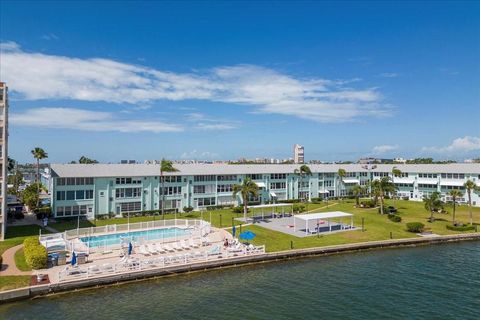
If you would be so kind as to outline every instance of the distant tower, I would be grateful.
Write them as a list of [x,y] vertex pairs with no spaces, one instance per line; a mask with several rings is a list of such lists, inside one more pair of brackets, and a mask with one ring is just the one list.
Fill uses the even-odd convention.
[[298,144],[295,144],[294,147],[294,163],[299,164],[303,164],[304,162],[304,147]]
[[6,228],[7,214],[7,180],[8,158],[7,148],[8,134],[8,88],[4,82],[0,82],[0,240],[4,240]]

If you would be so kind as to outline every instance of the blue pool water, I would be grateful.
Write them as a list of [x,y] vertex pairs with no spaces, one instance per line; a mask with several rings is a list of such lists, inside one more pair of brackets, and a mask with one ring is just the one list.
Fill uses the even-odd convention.
[[85,237],[80,238],[81,241],[85,243],[91,248],[95,248],[100,246],[104,246],[117,245],[123,242],[128,242],[130,241],[135,242],[141,240],[160,240],[168,238],[172,238],[176,236],[183,236],[191,234],[192,229],[170,228],[165,228],[161,229],[156,229],[145,231],[136,231],[103,235],[99,236]]

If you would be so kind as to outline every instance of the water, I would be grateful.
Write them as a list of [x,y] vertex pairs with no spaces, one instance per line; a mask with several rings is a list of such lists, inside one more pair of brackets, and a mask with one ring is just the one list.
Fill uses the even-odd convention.
[[124,241],[138,241],[139,239],[150,240],[157,240],[167,238],[172,238],[178,236],[182,236],[191,234],[191,229],[171,228],[163,228],[161,229],[156,229],[145,231],[135,231],[123,233],[109,234],[105,235],[88,237],[84,237],[80,238],[81,241],[88,244],[89,247],[93,248],[107,245],[107,246],[120,244]]
[[0,319],[136,319],[292,319],[480,319],[480,242],[466,242],[454,244],[367,252],[280,262],[206,272],[70,293],[0,306]]

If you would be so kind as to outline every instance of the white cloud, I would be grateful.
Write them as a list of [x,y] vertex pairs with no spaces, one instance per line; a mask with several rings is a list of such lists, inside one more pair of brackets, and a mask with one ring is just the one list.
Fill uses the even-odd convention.
[[423,147],[421,151],[427,152],[444,153],[448,154],[459,153],[464,153],[474,151],[480,151],[480,137],[467,136],[460,138],[454,139],[450,145],[442,147]]
[[44,40],[50,41],[51,40],[58,40],[59,38],[56,34],[52,33],[47,33],[49,34],[44,34],[40,37]]
[[235,125],[228,123],[198,123],[196,127],[197,129],[204,130],[224,130],[235,129],[236,127]]
[[194,150],[190,152],[184,152],[180,157],[181,159],[198,160],[213,159],[218,158],[218,154],[207,151],[203,151],[203,152],[195,150]]
[[14,42],[8,42],[2,46],[1,67],[1,77],[10,85],[10,90],[29,100],[50,99],[68,99],[88,101],[103,101],[115,103],[145,103],[156,100],[167,100],[176,101],[190,99],[204,100],[253,106],[258,112],[281,114],[322,122],[350,121],[359,117],[384,116],[391,114],[389,108],[382,103],[382,97],[376,88],[356,89],[345,86],[351,82],[313,78],[299,78],[270,69],[252,65],[242,65],[223,67],[183,74],[163,71],[143,66],[123,63],[107,59],[96,58],[84,59],[25,52]]
[[234,129],[238,127],[238,122],[214,118],[210,117],[198,112],[193,112],[195,113],[190,113],[186,115],[186,120],[190,122],[194,123],[194,128],[202,130],[225,130]]
[[70,108],[37,108],[30,109],[22,113],[14,113],[10,115],[10,120],[13,125],[44,128],[72,129],[76,130],[97,131],[136,132],[151,132],[155,133],[166,132],[173,132],[184,131],[180,125],[166,123],[161,121],[121,119],[109,112],[91,111],[82,109]]
[[378,154],[390,152],[398,149],[400,147],[397,145],[378,145],[380,146],[375,146],[372,150],[372,151],[374,154]]
[[391,72],[388,72],[380,74],[381,77],[390,78],[395,78],[399,76],[398,73]]

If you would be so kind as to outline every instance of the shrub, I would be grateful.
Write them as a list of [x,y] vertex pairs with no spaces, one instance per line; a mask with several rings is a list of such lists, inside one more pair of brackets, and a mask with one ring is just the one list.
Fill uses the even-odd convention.
[[419,222],[410,222],[406,224],[407,228],[407,231],[415,233],[419,233],[422,232],[425,226],[423,223]]
[[388,214],[388,219],[389,219],[394,222],[401,222],[401,220],[402,220],[400,216],[395,214]]
[[298,212],[298,213],[306,211],[306,206],[303,204],[299,204],[297,203],[293,205],[293,210],[294,212]]
[[475,226],[473,225],[464,225],[460,226],[448,225],[445,227],[449,230],[456,231],[470,231],[475,230]]
[[300,203],[301,201],[301,199],[290,199],[286,200],[279,200],[278,203]]
[[186,207],[186,205],[183,209],[184,212],[187,213],[192,212],[194,208],[190,206]]
[[29,237],[24,240],[24,249],[25,259],[28,265],[33,269],[42,269],[47,267],[47,251],[45,247],[40,244],[37,237]]
[[375,206],[375,202],[372,200],[366,200],[368,201],[363,201],[360,203],[360,207],[369,208],[374,208]]
[[[233,207],[232,210],[233,213],[243,213],[244,209],[243,206],[236,206],[238,207]],[[250,210],[251,209],[247,208],[247,212],[250,212]]]

